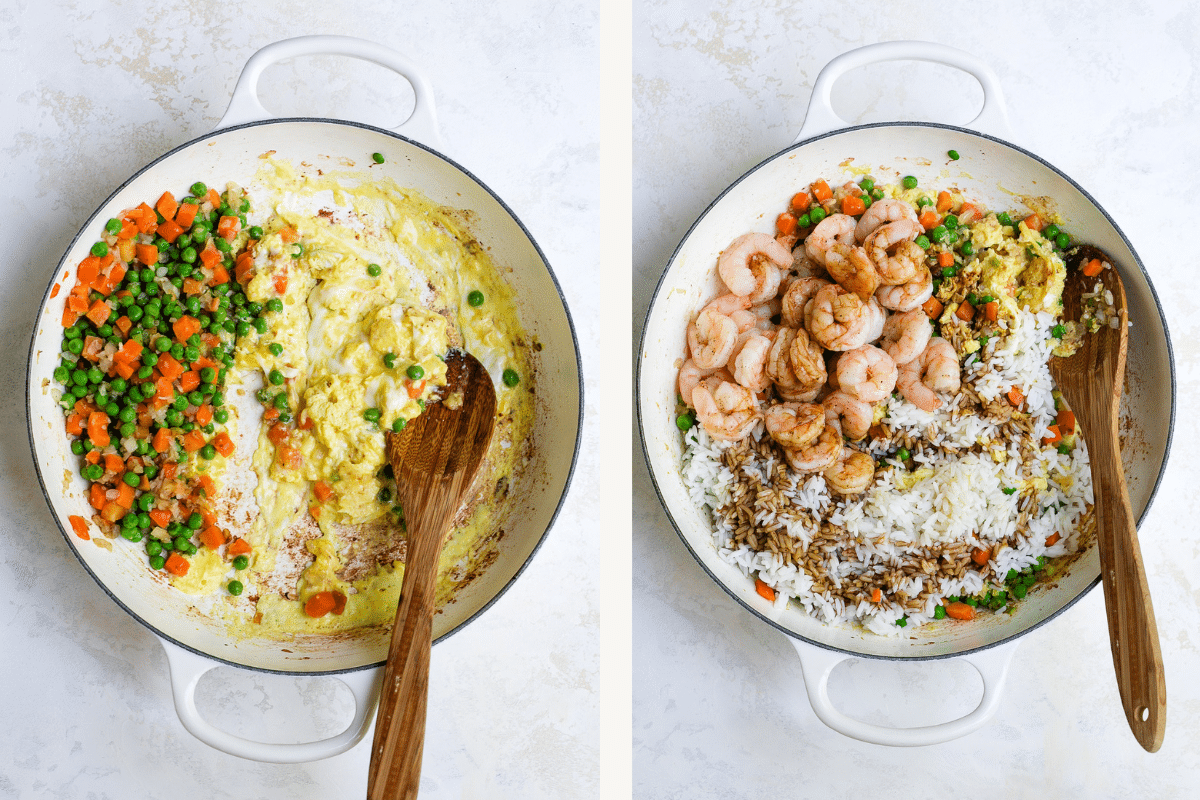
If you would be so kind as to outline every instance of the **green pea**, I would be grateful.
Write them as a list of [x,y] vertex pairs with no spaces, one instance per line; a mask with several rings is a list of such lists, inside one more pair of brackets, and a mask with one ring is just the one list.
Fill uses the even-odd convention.
[[216,370],[211,367],[203,367],[200,371],[200,377],[203,382],[207,384],[211,384],[216,380],[217,374]]
[[204,403],[205,397],[201,391],[193,391],[186,396],[190,404],[198,407]]
[[271,354],[277,357],[282,355],[283,351],[283,346],[279,343],[275,342],[268,345],[268,349]]
[[943,223],[947,229],[952,230],[958,229],[959,221],[957,216],[953,214],[948,214],[943,218]]
[[363,417],[366,421],[376,423],[381,419],[381,413],[380,409],[371,407],[363,411]]
[[131,422],[130,423],[126,423],[120,426],[119,430],[121,437],[132,437],[136,432],[136,424]]
[[408,378],[415,381],[423,378],[425,373],[423,367],[418,364],[414,364],[409,366],[406,372]]
[[397,356],[394,353],[388,352],[383,357],[383,363],[387,369],[394,369]]
[[84,346],[82,340],[78,339],[72,339],[67,342],[67,350],[73,354],[77,355],[81,354]]
[[[158,472],[158,467],[152,464],[147,464],[144,468],[144,474],[148,480],[153,480],[156,476]],[[147,452],[151,451],[153,449],[148,447]]]
[[253,327],[249,322],[243,321],[236,324],[236,334],[240,337],[248,336],[253,328]]
[[80,440],[76,439],[71,442],[70,448],[73,454],[78,455],[84,455],[84,443]]
[[896,625],[901,628],[906,627],[907,621],[907,616],[905,615],[896,621]]
[[869,177],[865,177],[859,182],[859,186],[863,191],[868,192],[874,188],[875,184],[873,179]]
[[252,324],[253,328],[260,334],[265,334],[269,329],[269,324],[263,317],[257,317]]
[[285,381],[284,375],[278,370],[271,370],[268,376],[270,383],[274,385],[282,385]]
[[108,253],[108,246],[105,242],[101,241],[94,244],[91,249],[91,254],[99,258],[105,257]]
[[277,298],[271,298],[266,303],[267,310],[275,313],[279,313],[283,311],[283,303],[281,299]]
[[[163,556],[159,555],[152,555],[149,559],[149,566],[155,570],[162,570],[165,564],[165,560]],[[158,547],[162,548],[161,543]]]
[[1027,593],[1027,587],[1023,584],[1017,584],[1012,589],[1014,596],[1018,599],[1024,599]]
[[943,242],[949,235],[947,228],[943,225],[938,225],[929,232],[929,238],[937,242]]
[[375,163],[380,164],[384,164],[385,160],[384,156],[380,153],[377,152],[372,154],[372,158]]
[[797,219],[797,223],[798,227],[803,228],[808,228],[811,224],[811,218],[809,214],[804,214]]
[[915,239],[915,243],[924,250],[928,250],[931,246],[930,240],[925,234],[921,234]]
[[970,241],[965,241],[960,248],[960,251],[964,256],[969,257],[973,255],[975,251],[973,245]]
[[147,542],[146,549],[148,555],[152,557],[162,554],[163,549],[162,545],[158,540],[152,539]]
[[947,153],[948,157],[953,161],[959,160],[960,156],[956,150],[951,149]]
[[1071,243],[1070,236],[1064,232],[1060,232],[1055,238],[1055,245],[1060,249],[1065,250]]
[[518,385],[520,381],[518,373],[510,368],[506,368],[502,374],[502,382],[510,388]]
[[917,187],[919,181],[913,176],[909,175],[902,178],[901,183],[904,189],[913,189]]
[[197,198],[202,198],[208,193],[208,188],[204,182],[195,182],[189,189],[190,193]]
[[280,411],[284,411],[288,409],[288,400],[286,392],[280,392],[275,397],[273,401],[273,406]]
[[381,503],[391,503],[392,495],[391,489],[387,487],[382,487],[377,495],[377,500]]
[[183,249],[180,254],[180,259],[186,263],[190,264],[195,262],[198,258],[198,254],[195,248],[191,246],[188,246]]
[[66,367],[59,365],[61,366],[56,367],[53,374],[55,380],[59,383],[65,384],[70,379],[71,375],[70,371]]
[[249,565],[249,557],[243,554],[238,556],[233,559],[233,565],[236,570],[245,570]]
[[396,433],[398,433],[402,431],[406,425],[406,420],[403,418],[396,418],[391,425],[391,430]]
[[1045,238],[1052,241],[1056,238],[1061,231],[1057,224],[1048,224],[1041,232],[1041,235]]
[[206,460],[213,460],[216,456],[216,448],[211,444],[205,444],[200,450],[200,456]]
[[945,607],[941,605],[936,605],[934,611],[934,618],[939,620],[946,618],[946,612]]
[[263,236],[263,229],[259,226],[251,226],[248,231],[250,238],[255,239],[261,239]]
[[954,277],[957,273],[957,267],[953,266],[943,268],[942,273],[941,273],[943,277]]
[[184,348],[184,359],[190,363],[199,359],[200,355],[198,346],[186,345]]
[[191,530],[199,530],[203,524],[203,518],[199,513],[193,512],[188,518],[186,522],[187,528]]
[[478,290],[472,290],[468,295],[467,299],[470,306],[475,307],[480,307],[485,302],[485,298],[482,292]]
[[153,368],[149,366],[143,365],[137,371],[137,377],[142,380],[147,380],[151,378],[153,374]]
[[370,263],[367,267],[367,273],[373,277],[377,277],[381,275],[382,269],[380,265],[374,263]]
[[827,215],[823,208],[818,207],[812,209],[808,214],[811,224],[814,225],[819,224]]
[[186,553],[189,549],[190,543],[187,537],[181,535],[174,538],[172,542],[175,550]]
[[684,413],[677,416],[676,421],[677,428],[682,431],[686,431],[692,428],[694,424],[694,419],[690,414]]

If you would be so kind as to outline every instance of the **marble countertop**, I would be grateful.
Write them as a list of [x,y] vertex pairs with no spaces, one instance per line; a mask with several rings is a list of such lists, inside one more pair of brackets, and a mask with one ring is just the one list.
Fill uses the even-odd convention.
[[[790,144],[799,131],[816,74],[834,56],[867,43],[916,38],[953,45],[977,55],[995,68],[1006,95],[1015,141],[1071,175],[1116,219],[1140,255],[1163,303],[1174,345],[1179,393],[1172,459],[1140,534],[1158,622],[1168,690],[1166,739],[1158,754],[1144,753],[1127,728],[1114,679],[1101,591],[1095,590],[1060,617],[1020,640],[999,712],[985,728],[956,741],[931,747],[892,749],[849,740],[823,726],[809,705],[797,656],[785,638],[734,603],[694,562],[663,513],[638,452],[634,458],[634,796],[660,800],[771,796],[841,798],[886,795],[935,799],[969,791],[1044,798],[1191,797],[1199,780],[1196,681],[1200,551],[1195,542],[1200,498],[1192,488],[1200,474],[1193,460],[1200,403],[1191,391],[1200,377],[1199,315],[1189,247],[1177,244],[1200,209],[1189,179],[1200,171],[1194,136],[1200,105],[1197,10],[1181,2],[1139,9],[1099,0],[1056,10],[1044,3],[966,4],[935,9],[911,3],[839,5],[811,2],[758,4],[653,0],[634,7],[634,341],[660,274],[678,241],[711,200],[746,170]],[[973,709],[982,693],[977,675],[962,661],[909,665],[853,660],[833,672],[830,695],[843,711],[875,723],[904,726],[944,721]],[[944,67],[912,63],[869,67],[846,76],[834,89],[833,108],[847,121],[912,119],[964,124],[978,112],[983,94],[972,78]]]
[[[21,391],[33,314],[62,253],[91,210],[134,171],[172,147],[209,131],[221,117],[243,64],[261,45],[291,36],[325,33],[359,36],[390,46],[422,67],[434,90],[446,152],[504,198],[542,246],[572,308],[585,364],[586,392],[595,397],[599,300],[588,290],[597,267],[598,201],[591,191],[599,179],[599,114],[592,91],[599,72],[595,4],[584,2],[481,5],[463,1],[337,4],[312,2],[112,4],[86,1],[4,5],[0,10],[0,48],[4,197],[0,202],[0,228],[8,245],[3,269],[8,287],[0,301],[1,373],[14,391],[2,408],[0,520],[0,797],[184,798],[327,798],[364,796],[371,735],[345,754],[317,763],[283,767],[240,760],[209,748],[186,733],[175,716],[164,655],[153,635],[115,605],[81,568],[61,537],[38,488],[30,457]],[[595,796],[599,778],[597,562],[601,539],[596,453],[597,424],[590,410],[574,485],[555,527],[521,578],[487,613],[433,650],[422,798],[570,798]],[[349,691],[333,678],[292,678],[221,667],[203,678],[198,691],[201,711],[228,732],[273,741],[304,741],[333,735],[348,723],[353,706]],[[404,81],[380,68],[346,59],[312,58],[270,68],[260,87],[267,108],[280,115],[334,116],[388,126],[401,122],[412,95]]]

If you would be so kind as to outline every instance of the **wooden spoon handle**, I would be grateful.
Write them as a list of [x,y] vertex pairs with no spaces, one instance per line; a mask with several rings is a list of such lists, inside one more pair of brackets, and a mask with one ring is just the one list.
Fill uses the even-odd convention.
[[368,800],[412,799],[417,797],[425,729],[435,591],[442,536],[436,535],[410,535],[401,596],[382,684],[368,783]]
[[[1128,722],[1138,742],[1149,752],[1157,751],[1165,738],[1166,698],[1164,670],[1156,624],[1119,452],[1116,414],[1113,415],[1108,445],[1090,455],[1097,510],[1097,532],[1101,561],[1101,569],[1112,652],[1119,691]],[[1102,444],[1093,437],[1088,443]]]

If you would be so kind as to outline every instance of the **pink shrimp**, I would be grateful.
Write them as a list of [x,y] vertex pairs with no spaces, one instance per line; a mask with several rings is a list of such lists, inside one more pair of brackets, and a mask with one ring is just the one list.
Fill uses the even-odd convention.
[[770,235],[761,233],[749,233],[736,238],[721,254],[718,260],[718,275],[734,295],[751,296],[763,291],[765,282],[774,281],[774,291],[778,288],[780,276],[778,268],[791,268],[792,258],[790,251],[778,243]]

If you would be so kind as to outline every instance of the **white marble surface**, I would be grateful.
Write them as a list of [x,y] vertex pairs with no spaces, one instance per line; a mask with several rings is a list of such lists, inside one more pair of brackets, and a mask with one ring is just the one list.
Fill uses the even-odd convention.
[[[1200,208],[1189,182],[1200,170],[1194,132],[1200,119],[1198,11],[1183,2],[1136,8],[1109,1],[1056,6],[1023,0],[1004,4],[832,4],[816,2],[708,3],[663,0],[634,6],[634,324],[636,336],[660,272],[690,224],[721,190],[758,162],[791,143],[804,118],[813,79],[829,59],[856,46],[890,39],[924,39],[955,45],[985,59],[1000,75],[1017,141],[1074,177],[1113,215],[1138,250],[1164,304],[1175,348],[1179,401],[1173,457],[1155,503],[1141,528],[1145,566],[1153,593],[1167,677],[1168,723],[1163,749],[1151,756],[1138,747],[1123,719],[1109,653],[1102,594],[1098,589],[1056,620],[1025,637],[1017,650],[1000,710],[988,727],[950,744],[902,750],[863,744],[829,731],[810,709],[796,655],[784,638],[735,604],[693,561],[660,508],[641,458],[634,456],[634,796],[647,798],[810,797],[948,797],[967,793],[1047,798],[1193,797],[1200,781],[1197,671],[1198,573],[1196,466],[1200,322],[1188,247],[1177,243]],[[962,662],[909,665],[854,661],[835,670],[831,689],[836,705],[868,721],[903,726],[947,720],[974,707],[981,691],[973,670]],[[983,94],[971,78],[940,67],[909,65],[866,68],[837,84],[833,106],[847,120],[925,119],[962,124],[975,114]],[[1147,213],[1166,195],[1168,208]]]
[[[3,147],[0,229],[7,244],[3,270],[8,288],[0,300],[1,374],[10,390],[2,410],[0,508],[0,798],[328,798],[364,796],[371,734],[349,753],[321,762],[295,766],[264,765],[229,757],[191,738],[175,718],[163,652],[151,634],[108,599],[69,553],[38,490],[30,457],[21,395],[33,316],[52,270],[78,227],[105,196],[132,172],[171,147],[210,130],[222,115],[241,66],[258,47],[281,38],[318,32],[355,35],[390,45],[423,67],[435,91],[447,153],[476,174],[513,208],[545,250],[572,307],[587,370],[599,353],[598,299],[588,291],[596,268],[598,146],[596,3],[508,2],[486,6],[462,0],[349,4],[309,2],[183,3],[148,0],[117,5],[97,2],[5,3],[0,9],[0,141]],[[597,422],[591,414],[573,489],[553,531],[525,574],[491,610],[434,650],[422,798],[573,798],[594,796],[599,781],[598,618],[596,563],[601,539],[595,461]],[[222,668],[204,678],[199,694],[204,713],[231,732],[276,741],[301,741],[334,734],[349,722],[350,693],[333,679],[294,679]],[[343,59],[311,59],[270,69],[261,84],[267,107],[282,114],[326,115],[394,125],[411,96],[402,81],[375,67]],[[587,374],[587,391],[595,398],[595,370]]]

